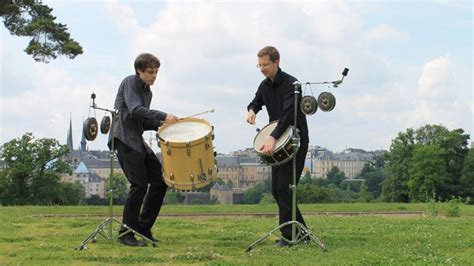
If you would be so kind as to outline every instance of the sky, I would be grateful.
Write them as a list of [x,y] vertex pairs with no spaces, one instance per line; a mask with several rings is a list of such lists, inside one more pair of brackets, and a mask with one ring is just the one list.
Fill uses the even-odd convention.
[[[263,77],[256,65],[258,51],[266,45],[275,46],[281,53],[280,68],[304,83],[340,80],[344,68],[351,69],[338,88],[326,85],[303,86],[303,94],[317,97],[323,91],[334,93],[337,106],[330,112],[319,111],[307,117],[311,145],[324,147],[335,152],[340,152],[347,148],[358,148],[370,151],[390,148],[391,142],[400,132],[430,124],[442,125],[451,130],[461,128],[472,137],[474,120],[473,69],[473,3],[469,1],[192,1],[154,1],[44,0],[53,10],[58,22],[66,24],[71,36],[83,46],[84,53],[71,60],[63,56],[46,64],[36,62],[23,51],[30,39],[11,35],[2,24],[0,28],[0,52],[1,56],[0,145],[31,131],[36,138],[54,138],[65,145],[71,118],[74,147],[78,149],[82,134],[82,122],[93,115],[100,122],[106,112],[90,109],[91,93],[96,93],[96,106],[112,109],[117,90],[123,78],[134,73],[133,62],[138,53],[148,52],[157,56],[162,63],[157,80],[152,87],[153,97],[151,108],[184,117],[212,109],[216,112],[198,116],[212,123],[215,133],[214,145],[217,152],[224,153],[252,147],[257,129],[269,123],[265,109],[258,113],[256,127],[246,123],[247,107]],[[89,149],[106,150],[107,136],[99,134],[95,140],[87,143]],[[145,132],[144,137],[158,151],[154,132]]]

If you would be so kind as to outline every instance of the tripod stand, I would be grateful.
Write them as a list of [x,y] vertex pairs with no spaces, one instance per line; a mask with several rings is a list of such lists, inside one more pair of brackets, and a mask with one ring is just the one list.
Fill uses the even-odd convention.
[[115,152],[114,148],[114,119],[117,114],[116,110],[111,110],[104,108],[97,107],[95,103],[95,99],[96,97],[94,93],[92,93],[91,98],[93,102],[92,103],[91,108],[105,111],[110,113],[112,117],[111,121],[110,130],[111,137],[110,156],[110,164],[109,187],[108,193],[109,203],[108,218],[101,222],[93,232],[85,238],[79,246],[74,249],[79,250],[83,250],[87,249],[87,244],[90,242],[95,243],[98,235],[102,236],[107,240],[114,240],[113,224],[115,223],[127,230],[121,233],[117,233],[117,239],[129,233],[133,233],[139,236],[147,242],[151,243],[153,247],[156,246],[154,241],[144,236],[132,228],[128,226],[113,218],[113,189],[114,167]]
[[317,244],[322,250],[326,250],[325,246],[322,240],[315,235],[304,225],[296,220],[296,188],[297,184],[296,171],[296,155],[299,145],[300,139],[298,133],[297,127],[298,97],[301,92],[301,84],[298,82],[294,82],[294,125],[290,126],[293,128],[292,145],[293,149],[292,168],[293,177],[292,181],[292,185],[289,186],[292,191],[292,220],[281,224],[277,227],[273,229],[262,237],[258,239],[252,243],[246,248],[245,252],[252,251],[253,247],[263,241],[270,236],[275,233],[280,234],[280,229],[286,226],[291,225],[292,229],[292,234],[291,239],[288,239],[281,234],[281,239],[290,245],[297,244],[301,242],[313,242]]

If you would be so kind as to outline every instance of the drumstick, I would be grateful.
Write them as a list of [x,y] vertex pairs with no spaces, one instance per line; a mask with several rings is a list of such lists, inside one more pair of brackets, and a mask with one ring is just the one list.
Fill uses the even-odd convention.
[[192,117],[207,113],[212,113],[216,110],[212,109],[207,111],[206,111],[192,115],[182,118],[181,119],[189,118]]

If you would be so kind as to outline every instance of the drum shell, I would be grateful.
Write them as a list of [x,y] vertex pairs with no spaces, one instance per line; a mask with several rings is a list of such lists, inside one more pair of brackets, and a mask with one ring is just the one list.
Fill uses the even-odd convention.
[[[214,135],[212,126],[205,120],[197,118],[187,118],[180,121],[184,122],[189,121],[203,123],[209,126],[210,130],[208,134],[203,137],[187,142],[167,141],[161,138],[159,140],[159,146],[162,152],[163,170],[163,179],[168,186],[176,190],[195,190],[207,186],[212,180],[217,173],[216,161],[214,155],[213,141]],[[159,129],[158,134],[159,135],[167,126],[165,126]],[[168,126],[174,126],[172,124]]]

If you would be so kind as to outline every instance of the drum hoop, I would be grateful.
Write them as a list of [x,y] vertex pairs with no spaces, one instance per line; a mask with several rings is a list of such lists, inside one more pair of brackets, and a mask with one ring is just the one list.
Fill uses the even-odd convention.
[[[181,142],[173,141],[169,141],[160,137],[159,138],[159,142],[163,144],[168,145],[171,147],[187,147],[189,142],[189,146],[194,146],[202,144],[204,142],[206,142],[206,137],[207,139],[211,138],[212,141],[212,135],[214,134],[214,130],[212,126],[207,120],[200,118],[185,118],[179,121],[190,122],[199,122],[209,126],[210,130],[209,133],[202,137],[195,139],[191,141],[184,141],[186,142],[180,141]],[[158,130],[158,134],[159,136],[161,132],[168,127],[172,126],[174,124],[171,124],[160,127]]]

